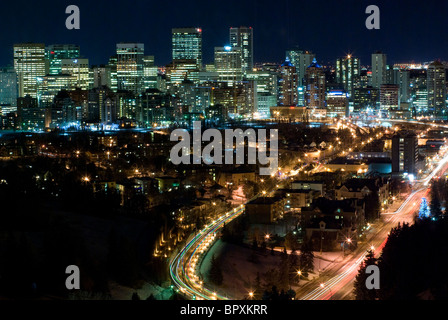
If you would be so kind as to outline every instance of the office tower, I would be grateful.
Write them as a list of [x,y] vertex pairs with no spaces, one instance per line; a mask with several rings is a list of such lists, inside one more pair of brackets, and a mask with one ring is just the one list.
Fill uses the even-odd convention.
[[144,43],[120,43],[116,45],[117,61],[117,90],[128,90],[136,94],[141,93],[143,85],[143,67],[144,47]]
[[17,75],[13,68],[0,68],[0,106],[8,106],[16,109],[17,103],[17,97],[18,93],[17,84]]
[[264,118],[270,116],[270,107],[274,107],[277,106],[277,89],[278,87],[277,74],[269,71],[259,70],[261,71],[251,71],[247,72],[246,77],[247,81],[253,81],[255,88],[255,109],[258,113],[260,117]]
[[172,110],[170,106],[170,95],[159,90],[155,89],[148,89],[139,97],[137,114],[137,120],[145,126],[148,127],[152,127],[156,124],[160,124],[172,119]]
[[417,136],[413,133],[404,132],[400,132],[392,137],[392,172],[397,173],[401,173],[416,174],[416,166],[418,159],[418,140]]
[[76,78],[76,87],[81,88],[79,89],[85,90],[89,89],[89,85],[91,81],[90,76],[89,59],[81,59],[75,58],[77,59],[61,59],[61,73],[70,75]]
[[101,65],[97,66],[93,66],[91,67],[92,87],[95,88],[102,86],[106,86],[109,88],[113,87],[112,86],[111,81],[111,70],[110,66],[106,65]]
[[348,116],[348,100],[347,93],[343,90],[330,90],[327,94],[326,100],[327,106],[327,117],[334,118],[343,118]]
[[32,98],[37,98],[37,85],[38,79],[46,75],[47,71],[47,67],[45,59],[45,45],[41,43],[23,43],[14,45],[14,68],[17,74],[18,80],[18,97],[24,97],[29,94]]
[[18,128],[22,130],[40,131],[45,128],[45,108],[39,108],[37,98],[34,98],[29,95],[25,97],[19,97],[17,100],[18,124]]
[[337,59],[336,64],[336,81],[338,84],[342,84],[346,92],[351,96],[353,95],[354,84],[358,81],[360,74],[360,62],[359,58],[356,58],[349,54],[345,57]]
[[204,82],[203,86],[213,86],[213,89],[211,91],[210,104],[213,106],[220,104],[226,107],[229,113],[242,113],[253,114],[255,106],[254,98],[255,94],[255,86],[253,81],[242,81],[234,83],[232,87],[224,82],[217,82],[208,84]]
[[386,111],[393,111],[398,109],[399,103],[399,86],[394,84],[384,84],[380,86],[380,109]]
[[298,86],[305,86],[304,82],[306,70],[311,64],[315,56],[312,52],[304,50],[294,49],[293,49],[286,52],[286,56],[290,61],[292,65],[296,67],[296,70],[298,78]]
[[154,56],[144,56],[143,59],[143,91],[147,89],[152,88],[154,89],[157,88],[158,68],[154,64]]
[[427,75],[427,81],[428,103],[428,115],[433,116],[437,118],[445,117],[447,116],[446,107],[446,75],[445,66],[439,61],[434,61],[428,66]]
[[377,53],[372,54],[372,84],[371,82],[372,87],[376,88],[380,88],[381,85],[387,83],[386,79],[387,77],[387,55],[380,52],[375,52]]
[[137,120],[137,98],[132,92],[128,91],[118,91],[115,95],[115,100],[116,104],[117,116],[121,119]]
[[117,92],[118,88],[117,69],[117,55],[116,55],[109,57],[108,65],[106,65],[110,68],[111,76],[111,85],[110,89],[114,92]]
[[202,28],[172,28],[172,60],[195,60],[198,68],[202,69]]
[[215,47],[214,51],[214,55],[215,69],[219,77],[219,81],[226,82],[231,85],[237,81],[241,81],[243,76],[242,61],[242,49],[239,47],[225,46],[223,47]]
[[399,104],[404,103],[408,103],[410,99],[410,71],[405,69],[394,69],[394,78],[395,82],[394,83],[399,85]]
[[76,125],[78,120],[76,106],[74,102],[67,91],[64,90],[59,92],[54,98],[54,101],[50,108],[46,118],[46,127],[53,128],[69,127]]
[[379,109],[380,101],[379,89],[371,87],[365,88],[355,88],[353,97],[354,107],[354,112],[364,112],[373,111]]
[[193,82],[186,80],[177,87],[176,94],[177,98],[175,102],[178,107],[180,108],[184,107],[187,112],[194,113],[203,113],[210,105],[210,92],[212,88],[208,86],[207,87],[199,86],[195,85]]
[[171,89],[186,80],[193,81],[191,82],[198,83],[199,81],[199,71],[198,66],[196,60],[192,59],[188,60],[176,59],[178,60],[173,60],[173,62],[166,66],[166,76],[169,83],[169,88]]
[[78,45],[70,44],[54,44],[46,47],[46,57],[49,63],[49,75],[56,75],[62,73],[62,59],[75,59],[80,58],[80,48]]
[[100,87],[89,90],[88,95],[88,106],[87,121],[90,122],[106,124],[116,121],[117,117],[117,112],[115,95],[109,88],[105,87]]
[[58,74],[56,75],[47,75],[42,78],[38,83],[38,87],[39,107],[49,107],[53,102],[54,97],[62,90],[70,91],[75,89],[77,85],[77,77],[69,74]]
[[254,62],[253,47],[253,29],[250,27],[244,27],[234,28],[230,27],[230,47],[237,47],[241,48],[242,60],[242,69],[244,74],[253,69]]
[[371,76],[371,71],[369,71],[365,68],[361,68],[360,71],[359,77],[355,79],[354,84],[354,89],[359,88],[367,88],[369,85],[371,81],[370,82],[369,72]]
[[305,85],[305,76],[306,70],[316,56],[312,52],[305,50],[296,49],[292,49],[286,52],[286,57],[290,60],[292,65],[296,67],[296,69],[298,80],[298,106],[305,106],[305,94],[306,90]]
[[280,66],[279,85],[278,87],[279,91],[279,105],[288,106],[297,106],[298,100],[298,76],[296,71],[296,67],[292,65],[289,59],[287,58],[284,63]]
[[[307,68],[305,76],[306,91],[305,96],[305,100],[307,108],[316,109],[325,109],[326,105],[325,103],[326,91],[325,74],[322,68],[317,62],[314,58],[312,64]],[[311,110],[311,114],[313,115],[314,110]]]

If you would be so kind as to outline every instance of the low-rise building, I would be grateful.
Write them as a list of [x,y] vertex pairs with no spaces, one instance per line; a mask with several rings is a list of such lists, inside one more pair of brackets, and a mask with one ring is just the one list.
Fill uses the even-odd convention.
[[281,197],[260,197],[253,200],[246,205],[246,212],[249,217],[250,222],[253,224],[269,224],[274,222],[282,217],[284,212],[284,199]]
[[291,211],[295,212],[300,211],[302,207],[308,207],[312,204],[314,197],[319,194],[320,196],[320,192],[310,189],[280,189],[276,191],[275,195],[284,198],[285,203],[284,208],[285,212],[287,211]]

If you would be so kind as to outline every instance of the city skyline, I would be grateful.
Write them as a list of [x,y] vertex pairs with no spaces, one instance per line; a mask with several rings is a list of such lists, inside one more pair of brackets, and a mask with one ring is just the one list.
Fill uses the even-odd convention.
[[[423,62],[447,58],[443,54],[448,48],[448,44],[443,40],[442,28],[438,28],[444,11],[437,8],[446,4],[429,3],[419,10],[416,1],[412,1],[405,7],[380,1],[376,3],[381,11],[381,30],[367,30],[364,25],[366,17],[365,4],[348,1],[351,5],[347,6],[343,2],[319,4],[299,3],[284,0],[277,3],[278,10],[272,10],[272,3],[264,1],[229,1],[224,4],[207,4],[201,0],[190,2],[188,6],[180,3],[174,4],[174,9],[158,3],[150,4],[135,0],[130,6],[116,10],[118,3],[112,0],[106,8],[100,3],[88,3],[80,0],[78,4],[81,14],[81,30],[66,30],[65,25],[65,11],[66,3],[49,3],[37,7],[33,6],[19,7],[15,4],[3,4],[2,10],[15,12],[14,19],[5,16],[4,24],[16,31],[4,35],[1,41],[0,60],[1,66],[12,65],[12,56],[9,48],[15,43],[29,42],[44,43],[75,43],[81,47],[81,54],[90,60],[91,65],[107,64],[109,56],[113,54],[116,43],[125,42],[144,42],[147,54],[154,55],[156,65],[165,65],[171,62],[171,28],[198,27],[203,28],[203,49],[204,63],[213,63],[214,48],[229,44],[229,27],[251,26],[254,31],[254,62],[282,62],[285,51],[297,46],[301,49],[312,51],[320,63],[335,63],[336,59],[350,53],[361,60],[361,65],[370,65],[370,53],[379,50],[387,54],[389,63],[401,63],[405,61],[414,61]],[[416,39],[424,39],[429,43],[436,43],[436,46],[423,46]],[[425,23],[426,28],[421,28],[421,24],[411,23],[417,17]],[[147,19],[144,14],[148,12],[153,13],[154,19]],[[398,20],[394,16],[395,12],[407,18]],[[52,23],[39,23],[51,18]],[[396,21],[400,21],[400,27],[395,27]],[[199,14],[210,11],[209,15]],[[122,25],[115,22],[122,21]]]

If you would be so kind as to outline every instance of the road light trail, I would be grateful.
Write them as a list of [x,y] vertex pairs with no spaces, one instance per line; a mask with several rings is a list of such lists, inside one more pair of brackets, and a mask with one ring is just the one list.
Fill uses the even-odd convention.
[[[312,291],[301,297],[301,300],[328,300],[337,292],[354,279],[358,272],[360,266],[369,252],[366,250],[359,256],[355,257],[355,262],[347,264],[341,268],[342,272],[328,280],[322,283]],[[448,168],[448,154],[442,159],[441,159],[437,167],[425,178],[419,181],[423,186],[412,192],[398,209],[392,213],[393,216],[383,228],[379,230],[378,235],[388,226],[397,224],[399,220],[408,215],[414,213],[416,209],[415,206],[417,203],[415,198],[419,198],[421,202],[422,194],[426,195],[429,191],[428,184],[436,175],[445,172]],[[380,253],[387,241],[387,236],[374,251],[376,255]]]
[[170,275],[175,285],[183,294],[192,299],[196,299],[213,300],[217,299],[222,300],[227,300],[228,298],[210,290],[207,287],[200,285],[198,276],[196,274],[196,268],[198,267],[199,255],[204,252],[207,247],[213,242],[214,236],[218,230],[222,228],[224,224],[233,220],[244,213],[245,207],[242,205],[223,215],[208,225],[192,238],[172,260],[170,264]]

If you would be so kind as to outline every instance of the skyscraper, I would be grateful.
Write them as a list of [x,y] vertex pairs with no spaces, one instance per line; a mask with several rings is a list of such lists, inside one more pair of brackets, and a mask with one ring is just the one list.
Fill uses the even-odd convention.
[[360,62],[359,58],[356,58],[349,54],[347,56],[342,58],[338,58],[336,62],[336,82],[343,85],[346,92],[351,96],[353,95],[354,84],[358,79],[360,75]]
[[[305,95],[306,103],[306,107],[313,109],[325,109],[326,106],[325,101],[326,94],[325,75],[323,68],[318,64],[314,57],[312,64],[307,68],[305,77],[306,91]],[[311,110],[311,115],[313,115],[314,110]]]
[[80,88],[83,90],[88,90],[91,82],[89,64],[89,59],[81,59],[75,58],[77,59],[61,59],[61,74],[68,74],[74,76],[76,79],[76,87]]
[[172,28],[172,57],[173,61],[178,60],[195,60],[198,67],[200,70],[202,67],[202,28]]
[[292,65],[289,59],[287,58],[280,68],[279,89],[279,104],[286,106],[297,106],[298,100],[298,78],[296,70],[296,67]]
[[150,88],[154,89],[157,88],[157,84],[158,70],[157,66],[154,65],[154,56],[144,56],[143,59],[143,89],[145,90]]
[[101,65],[99,66],[92,66],[91,70],[92,72],[92,78],[93,86],[91,87],[96,88],[102,86],[107,86],[108,88],[112,88],[111,81],[111,69],[109,66]]
[[109,58],[108,65],[106,65],[110,68],[111,78],[111,85],[110,89],[114,92],[117,92],[118,88],[117,69],[117,55],[114,55]]
[[80,58],[80,48],[78,45],[70,44],[54,44],[46,47],[46,57],[49,63],[49,75],[56,75],[62,73],[62,59],[73,59]]
[[128,90],[137,94],[141,93],[143,85],[143,67],[144,47],[144,43],[120,43],[116,45],[117,55],[117,88],[120,90]]
[[18,97],[24,97],[29,94],[32,98],[37,98],[37,85],[38,79],[45,76],[47,70],[45,58],[45,45],[42,43],[23,43],[14,45],[14,68],[17,74],[18,80]]
[[15,109],[17,105],[17,77],[16,73],[13,68],[1,68],[0,71],[0,108],[4,109],[3,106],[7,106],[12,107]]
[[428,66],[427,75],[428,104],[428,113],[436,117],[447,117],[446,106],[446,79],[445,66],[439,61],[434,61]]
[[244,27],[234,28],[230,27],[230,46],[235,47],[240,47],[242,52],[242,65],[243,73],[245,74],[253,69],[253,63],[254,59],[253,50],[253,29],[250,27]]
[[386,83],[387,71],[387,55],[380,52],[375,52],[377,53],[372,54],[372,84],[371,82],[372,87],[376,88],[380,88],[381,85]]
[[298,85],[300,86],[304,86],[304,81],[306,70],[310,65],[315,57],[315,56],[312,52],[304,50],[296,49],[292,49],[286,52],[286,57],[290,60],[292,65],[296,67],[296,71],[298,76]]
[[215,65],[215,69],[219,76],[219,80],[232,84],[237,81],[241,81],[243,76],[242,59],[242,48],[238,47],[227,46],[223,47],[215,47],[214,55]]

